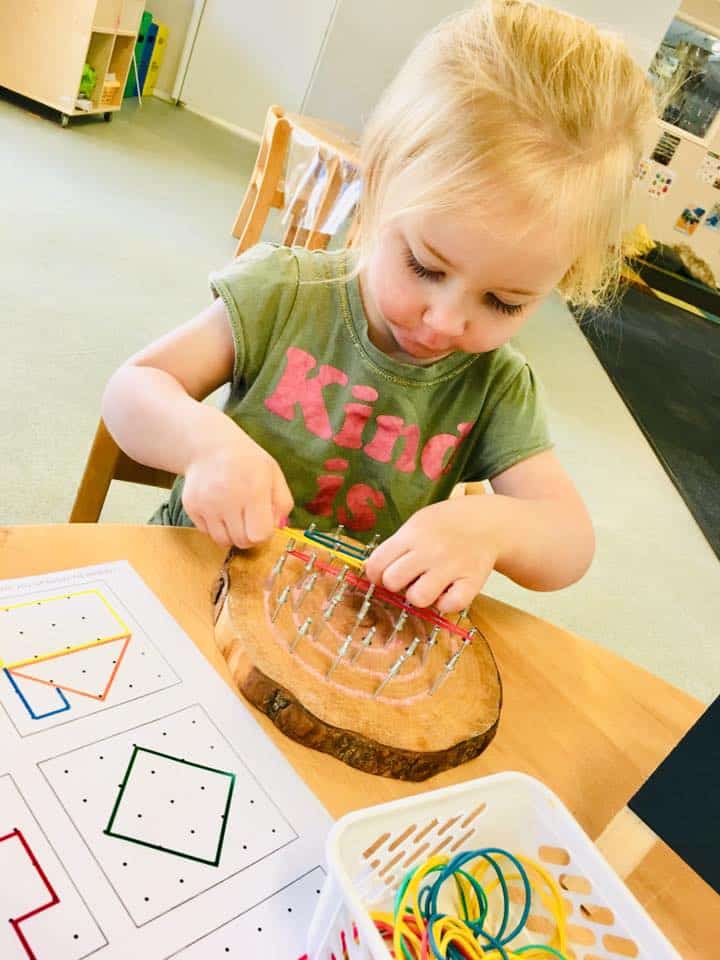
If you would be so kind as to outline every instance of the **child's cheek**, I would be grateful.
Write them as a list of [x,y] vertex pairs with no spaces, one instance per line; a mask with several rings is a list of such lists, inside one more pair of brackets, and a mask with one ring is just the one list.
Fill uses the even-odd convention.
[[379,303],[380,311],[387,321],[404,328],[410,328],[416,326],[421,318],[423,310],[422,300],[418,295],[415,285],[410,281],[396,279],[385,283],[380,291]]

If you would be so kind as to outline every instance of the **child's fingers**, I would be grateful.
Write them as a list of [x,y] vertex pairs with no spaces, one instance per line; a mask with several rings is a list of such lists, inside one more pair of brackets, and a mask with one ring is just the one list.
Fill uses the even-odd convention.
[[286,525],[288,516],[292,512],[294,505],[294,499],[283,474],[279,467],[273,474],[272,489],[272,504],[275,526],[282,526]]
[[239,506],[233,516],[226,516],[225,523],[233,544],[241,549],[245,549],[252,546],[246,532],[244,510]]
[[437,570],[431,570],[422,574],[406,591],[406,597],[409,602],[418,607],[427,607],[434,603],[445,590],[448,585],[447,575]]
[[397,533],[375,548],[365,564],[365,572],[370,582],[379,583],[386,569],[395,561],[408,551],[408,546]]
[[395,592],[401,591],[427,571],[427,566],[415,551],[408,551],[390,563],[383,571],[381,577],[383,586]]
[[207,531],[215,543],[227,549],[232,545],[232,539],[225,524],[221,518],[213,517],[215,518],[206,518]]
[[476,585],[467,578],[462,578],[454,582],[440,597],[437,603],[437,607],[440,612],[445,614],[459,611],[470,605],[477,593]]
[[264,491],[263,495],[246,504],[244,514],[244,526],[247,539],[252,543],[260,543],[270,538],[273,532],[275,524],[271,501],[268,493]]

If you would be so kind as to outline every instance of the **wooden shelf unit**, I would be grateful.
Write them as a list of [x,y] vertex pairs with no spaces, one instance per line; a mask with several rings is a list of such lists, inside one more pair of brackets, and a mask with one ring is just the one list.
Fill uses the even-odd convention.
[[[31,3],[0,3],[0,86],[60,111],[64,124],[68,117],[103,114],[109,119],[112,112],[120,109],[145,0],[48,0],[35,0]],[[78,109],[76,105],[83,67],[87,61],[96,72],[96,83],[92,96],[91,111]],[[103,98],[103,87],[113,73],[117,84]]]

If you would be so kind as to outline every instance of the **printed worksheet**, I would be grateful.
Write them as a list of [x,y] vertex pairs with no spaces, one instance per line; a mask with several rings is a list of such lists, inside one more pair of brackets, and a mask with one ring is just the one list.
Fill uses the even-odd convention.
[[259,726],[250,711],[230,690],[128,563],[116,563],[0,582],[0,916],[0,959],[5,960],[126,960],[130,956],[151,960],[205,960],[260,957],[295,960],[304,953],[307,930],[322,888],[325,839],[332,820]]

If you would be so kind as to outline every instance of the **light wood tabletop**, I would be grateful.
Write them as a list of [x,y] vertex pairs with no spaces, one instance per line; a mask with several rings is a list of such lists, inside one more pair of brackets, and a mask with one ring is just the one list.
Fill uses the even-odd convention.
[[[474,609],[494,653],[503,682],[503,709],[498,734],[485,752],[473,761],[419,784],[403,783],[364,774],[285,738],[264,716],[253,710],[253,716],[334,817],[376,803],[503,770],[519,770],[537,777],[556,793],[592,838],[599,834],[702,713],[704,705],[683,692],[591,642],[490,598],[479,598]],[[115,560],[128,560],[229,684],[229,672],[214,643],[211,591],[225,552],[195,530],[139,526],[76,524],[72,525],[0,527],[0,579],[23,576]],[[716,955],[720,898],[661,841],[626,878],[628,886],[686,960],[707,960]],[[239,697],[239,709],[252,709]]]

